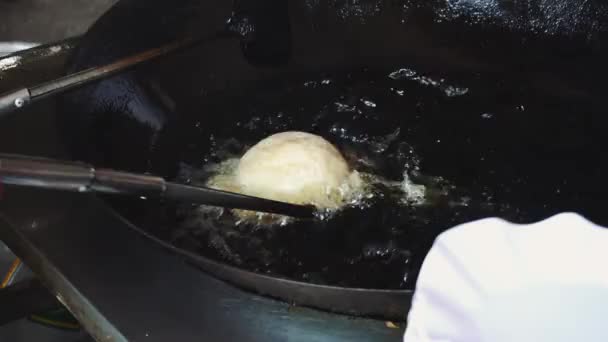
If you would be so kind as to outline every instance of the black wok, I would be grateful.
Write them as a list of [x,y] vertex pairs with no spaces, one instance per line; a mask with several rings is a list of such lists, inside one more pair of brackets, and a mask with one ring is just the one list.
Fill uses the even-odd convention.
[[[458,100],[453,114],[446,114],[444,104],[431,101],[424,105],[438,110],[425,111],[409,136],[417,143],[423,171],[457,180],[462,184],[483,184],[488,189],[497,191],[527,213],[520,220],[534,220],[562,210],[576,210],[603,224],[608,218],[603,211],[603,173],[608,163],[604,153],[606,118],[603,105],[608,9],[602,1],[481,1],[366,1],[313,0],[299,1],[193,1],[121,0],[86,33],[67,70],[75,71],[113,61],[118,58],[183,38],[215,32],[231,32],[230,37],[148,64],[130,72],[66,94],[61,102],[60,128],[73,157],[100,166],[176,177],[180,161],[195,159],[200,147],[190,148],[197,135],[229,135],[233,123],[247,118],[249,105],[263,108],[296,107],[307,99],[293,99],[279,91],[264,91],[270,83],[290,88],[289,80],[300,80],[313,75],[338,78],[343,74],[355,79],[367,70],[389,71],[412,66],[427,73],[471,80],[473,99]],[[138,224],[141,231],[213,275],[244,288],[299,304],[343,313],[394,318],[406,317],[412,290],[368,289],[318,285],[245,271],[169,245],[155,229],[146,225],[146,204],[113,202],[116,210]],[[380,130],[393,123],[394,116],[377,120],[377,127],[354,126],[361,130]],[[428,248],[434,236],[450,226],[443,226],[426,233],[421,249]],[[473,81],[478,78],[496,80],[488,90]],[[458,112],[474,100],[481,112]],[[520,179],[501,193],[504,180]],[[445,221],[455,223],[475,217],[471,216]],[[483,112],[484,105],[496,112]]]

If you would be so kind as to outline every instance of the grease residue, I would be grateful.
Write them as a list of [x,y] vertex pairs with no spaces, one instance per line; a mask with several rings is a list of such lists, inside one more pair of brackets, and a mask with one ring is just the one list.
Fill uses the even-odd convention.
[[20,64],[21,57],[19,56],[11,56],[13,57],[0,58],[0,71],[4,71],[18,67]]

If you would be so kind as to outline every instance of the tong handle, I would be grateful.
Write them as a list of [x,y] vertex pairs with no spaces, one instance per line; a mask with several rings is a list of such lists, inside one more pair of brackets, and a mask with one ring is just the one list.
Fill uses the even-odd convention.
[[0,154],[0,182],[6,184],[70,191],[86,192],[90,191],[109,193],[164,196],[172,200],[187,201],[194,203],[267,212],[305,218],[312,218],[314,213],[314,207],[297,205],[201,187],[196,187],[168,182],[162,178],[143,174],[138,174],[107,169],[96,169],[92,166],[84,163],[8,154]]
[[84,192],[93,191],[109,193],[163,194],[166,186],[163,178],[146,175],[142,175],[106,169],[96,169],[92,166],[84,163],[10,154],[0,154],[0,182],[7,184],[60,190]]
[[0,118],[5,115],[13,111],[21,108],[31,101],[31,95],[29,89],[25,88],[15,90],[4,94],[0,94]]
[[0,119],[4,116],[29,104],[44,98],[51,96],[101,80],[120,73],[142,64],[161,57],[166,56],[172,53],[218,39],[232,37],[229,32],[219,31],[206,36],[196,37],[190,37],[170,43],[160,47],[154,48],[132,55],[121,58],[111,63],[86,69],[27,88],[23,88],[5,93],[0,95]]
[[59,161],[51,159],[10,154],[0,154],[0,181],[6,184],[73,191],[86,191],[94,178],[94,169],[87,164],[75,162]]

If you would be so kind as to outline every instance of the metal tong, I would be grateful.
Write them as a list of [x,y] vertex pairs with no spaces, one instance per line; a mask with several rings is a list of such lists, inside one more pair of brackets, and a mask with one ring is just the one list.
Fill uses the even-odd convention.
[[313,218],[314,207],[297,205],[249,196],[202,187],[198,187],[169,182],[160,177],[149,175],[118,171],[107,169],[97,169],[90,165],[85,163],[9,154],[0,154],[0,182],[4,184],[78,192],[90,192],[145,196],[160,196],[167,199],[207,205],[272,213],[301,218]]
[[120,73],[129,69],[158,58],[163,57],[178,51],[218,39],[229,37],[228,33],[220,32],[209,36],[194,38],[187,38],[156,48],[151,49],[119,59],[111,63],[104,65],[90,68],[39,84],[28,88],[26,87],[10,91],[0,95],[0,118],[15,111],[23,108],[27,105],[36,101],[65,92]]

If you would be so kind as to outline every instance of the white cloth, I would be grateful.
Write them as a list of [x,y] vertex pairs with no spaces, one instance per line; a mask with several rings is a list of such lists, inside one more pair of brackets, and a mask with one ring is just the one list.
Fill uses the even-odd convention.
[[458,226],[445,232],[438,237],[423,264],[418,280],[404,338],[404,342],[515,342],[608,341],[608,230],[595,225],[576,214],[564,213],[531,225],[516,225],[496,218],[486,219]]

